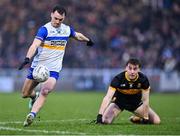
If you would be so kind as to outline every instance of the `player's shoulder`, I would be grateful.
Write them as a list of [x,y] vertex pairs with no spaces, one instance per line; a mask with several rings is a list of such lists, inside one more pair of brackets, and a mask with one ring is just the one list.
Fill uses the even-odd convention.
[[137,74],[139,74],[139,78],[144,81],[144,80],[148,80],[148,78],[144,73],[140,72]]
[[47,28],[52,27],[51,22],[49,22],[45,24],[41,27],[46,27]]
[[124,78],[125,78],[125,71],[121,72],[114,77],[118,78],[120,80]]
[[69,25],[62,23],[60,27],[63,28],[67,29],[68,28],[69,30],[70,26]]

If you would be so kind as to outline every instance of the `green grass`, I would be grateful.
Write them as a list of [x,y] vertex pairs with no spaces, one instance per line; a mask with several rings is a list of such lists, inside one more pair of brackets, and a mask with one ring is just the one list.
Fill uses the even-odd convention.
[[180,94],[152,94],[150,98],[150,103],[152,108],[160,115],[162,123],[159,125],[136,125],[129,122],[128,117],[132,114],[125,111],[121,114],[119,116],[112,125],[97,125],[88,123],[92,120],[95,119],[101,102],[103,97],[106,93],[99,93],[83,92],[85,93],[73,92],[64,93],[60,93],[54,93],[50,94],[47,101],[45,105],[39,114],[40,118],[41,119],[37,118],[30,127],[24,128],[22,125],[25,118],[28,112],[28,99],[22,99],[19,93],[12,93],[8,94],[0,93],[0,135],[45,135],[72,135],[118,135],[126,134],[137,135],[180,135],[180,105],[179,107],[180,99]]

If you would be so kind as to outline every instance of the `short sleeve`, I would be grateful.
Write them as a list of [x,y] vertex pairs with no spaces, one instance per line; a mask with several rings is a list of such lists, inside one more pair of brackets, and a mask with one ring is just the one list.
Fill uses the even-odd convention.
[[70,37],[75,37],[75,31],[71,26],[70,29]]
[[41,27],[40,27],[35,37],[40,40],[43,41],[44,41],[47,36],[47,28],[43,26]]
[[118,88],[119,84],[119,80],[117,76],[116,77],[115,76],[111,82],[110,86],[114,88]]
[[147,89],[151,86],[150,85],[149,81],[147,77],[145,77],[145,81],[144,79],[142,86],[142,89],[146,90]]

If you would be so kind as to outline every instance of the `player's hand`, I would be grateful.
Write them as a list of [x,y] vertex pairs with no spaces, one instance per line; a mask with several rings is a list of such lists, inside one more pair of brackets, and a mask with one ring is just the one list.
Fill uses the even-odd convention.
[[30,63],[30,59],[26,57],[23,62],[23,64],[22,62],[18,69],[19,70],[23,69],[23,67],[29,63]]
[[150,124],[150,123],[149,119],[142,118],[141,122],[143,123],[141,124]]
[[102,121],[102,114],[98,114],[96,119],[91,121],[90,124],[104,124]]
[[99,124],[103,124],[102,119],[102,114],[98,114],[96,120],[96,122],[94,123]]
[[90,47],[94,45],[94,43],[90,38],[86,45]]

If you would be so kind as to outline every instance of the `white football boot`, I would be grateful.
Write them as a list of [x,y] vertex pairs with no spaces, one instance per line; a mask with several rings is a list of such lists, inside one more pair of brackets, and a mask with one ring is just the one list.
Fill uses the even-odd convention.
[[32,124],[33,121],[35,117],[32,113],[29,113],[26,117],[26,118],[24,122],[23,126],[26,127]]

